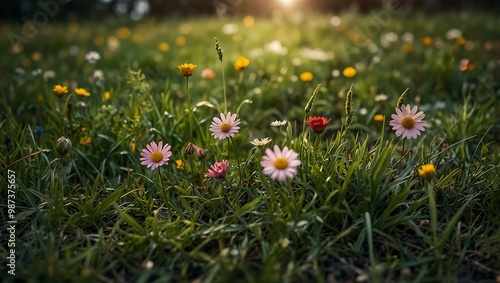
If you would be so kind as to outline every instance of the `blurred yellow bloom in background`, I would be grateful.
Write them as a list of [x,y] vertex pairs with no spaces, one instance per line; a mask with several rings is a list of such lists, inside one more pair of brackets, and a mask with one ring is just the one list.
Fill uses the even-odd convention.
[[374,120],[378,122],[380,122],[384,121],[384,115],[380,114],[378,114],[374,116]]
[[89,145],[87,144],[91,143],[91,138],[87,136],[84,136],[80,138],[80,144],[85,145]]
[[57,86],[54,86],[53,90],[55,94],[59,96],[63,96],[64,94],[68,93],[68,89],[67,86],[55,85]]
[[163,52],[167,52],[170,48],[169,44],[165,42],[161,42],[158,46],[159,50]]
[[353,67],[350,66],[346,68],[343,71],[343,75],[348,78],[354,77],[355,76],[357,72]]
[[313,80],[313,74],[310,72],[304,72],[299,75],[300,79],[304,82],[309,82]]
[[432,45],[433,41],[431,37],[427,36],[421,39],[420,40],[420,41],[423,45],[428,46]]
[[86,89],[82,88],[75,88],[75,94],[77,94],[79,96],[89,96],[91,95]]
[[238,70],[242,70],[246,68],[247,68],[250,62],[250,60],[245,57],[242,56],[238,58],[234,65],[235,70],[240,71]]

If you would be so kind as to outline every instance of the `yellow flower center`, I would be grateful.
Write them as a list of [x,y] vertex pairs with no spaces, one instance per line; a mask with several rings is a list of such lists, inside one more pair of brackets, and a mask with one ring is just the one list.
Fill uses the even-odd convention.
[[163,154],[160,152],[153,152],[151,156],[151,160],[156,163],[161,161],[163,158]]
[[401,122],[402,126],[407,129],[412,129],[414,126],[414,119],[411,117],[405,117]]
[[231,129],[231,125],[229,123],[225,122],[222,125],[221,123],[220,130],[223,132],[227,132]]
[[283,158],[284,157],[279,157],[274,161],[274,165],[277,169],[282,170],[287,168],[288,167],[288,163],[287,159]]

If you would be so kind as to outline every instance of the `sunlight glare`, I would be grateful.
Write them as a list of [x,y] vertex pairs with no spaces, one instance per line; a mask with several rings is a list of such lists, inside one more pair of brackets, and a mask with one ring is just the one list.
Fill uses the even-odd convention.
[[291,4],[295,1],[293,0],[280,0],[281,3],[287,6],[293,5]]

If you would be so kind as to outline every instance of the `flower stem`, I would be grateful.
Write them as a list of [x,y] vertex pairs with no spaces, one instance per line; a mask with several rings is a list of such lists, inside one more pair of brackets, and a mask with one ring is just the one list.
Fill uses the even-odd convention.
[[186,92],[188,107],[188,114],[189,126],[190,142],[193,142],[192,123],[192,112],[190,99],[189,88],[188,82],[189,78],[188,76],[185,76],[186,86]]
[[166,205],[167,203],[168,205],[169,199],[166,192],[163,182],[163,180],[160,168],[158,168],[160,182],[161,184],[161,189],[163,193]]
[[195,172],[194,164],[193,159],[193,155],[191,155],[193,154],[189,155],[190,166],[192,181],[193,187],[194,187],[196,183]]
[[[233,146],[234,151],[235,151],[236,160],[238,168],[240,179],[240,187],[242,184],[243,180],[241,166],[239,161],[238,152],[237,148],[236,147],[232,138],[230,138],[231,142]],[[228,151],[229,153],[229,150]]]
[[437,244],[437,214],[435,198],[433,187],[430,182],[428,182],[427,187],[427,191],[429,200],[429,204],[430,220],[433,238],[433,245]]
[[[302,162],[304,162],[303,152],[304,148],[304,144],[306,136],[306,132],[305,128],[306,124],[307,113],[304,114],[304,115],[302,131],[300,147],[299,156],[300,160],[302,160]],[[306,170],[302,170],[301,169],[302,173],[303,178],[305,173],[304,171]],[[306,167],[304,163],[301,163],[304,169]]]
[[321,147],[322,149],[320,138],[320,134],[317,134],[316,137],[314,145],[314,150],[315,148],[316,152],[320,152]]
[[222,76],[223,86],[224,102],[224,113],[227,113],[227,103],[226,86],[225,77],[223,61],[221,59],[221,64]]
[[402,160],[405,155],[405,139],[403,139],[402,149],[401,158]]
[[64,164],[64,157],[61,156],[60,160],[59,177],[60,182],[59,189],[57,193],[55,198],[56,200],[56,205],[53,206],[57,209],[59,209],[60,201],[64,199],[64,192],[63,194],[64,186],[63,170]]

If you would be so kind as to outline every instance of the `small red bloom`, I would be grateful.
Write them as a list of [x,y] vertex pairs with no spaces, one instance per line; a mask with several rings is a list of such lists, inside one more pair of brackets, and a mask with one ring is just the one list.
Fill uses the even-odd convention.
[[307,119],[306,123],[313,129],[316,134],[320,134],[323,133],[327,125],[330,121],[332,119],[328,119],[324,117],[312,117],[312,116]]

